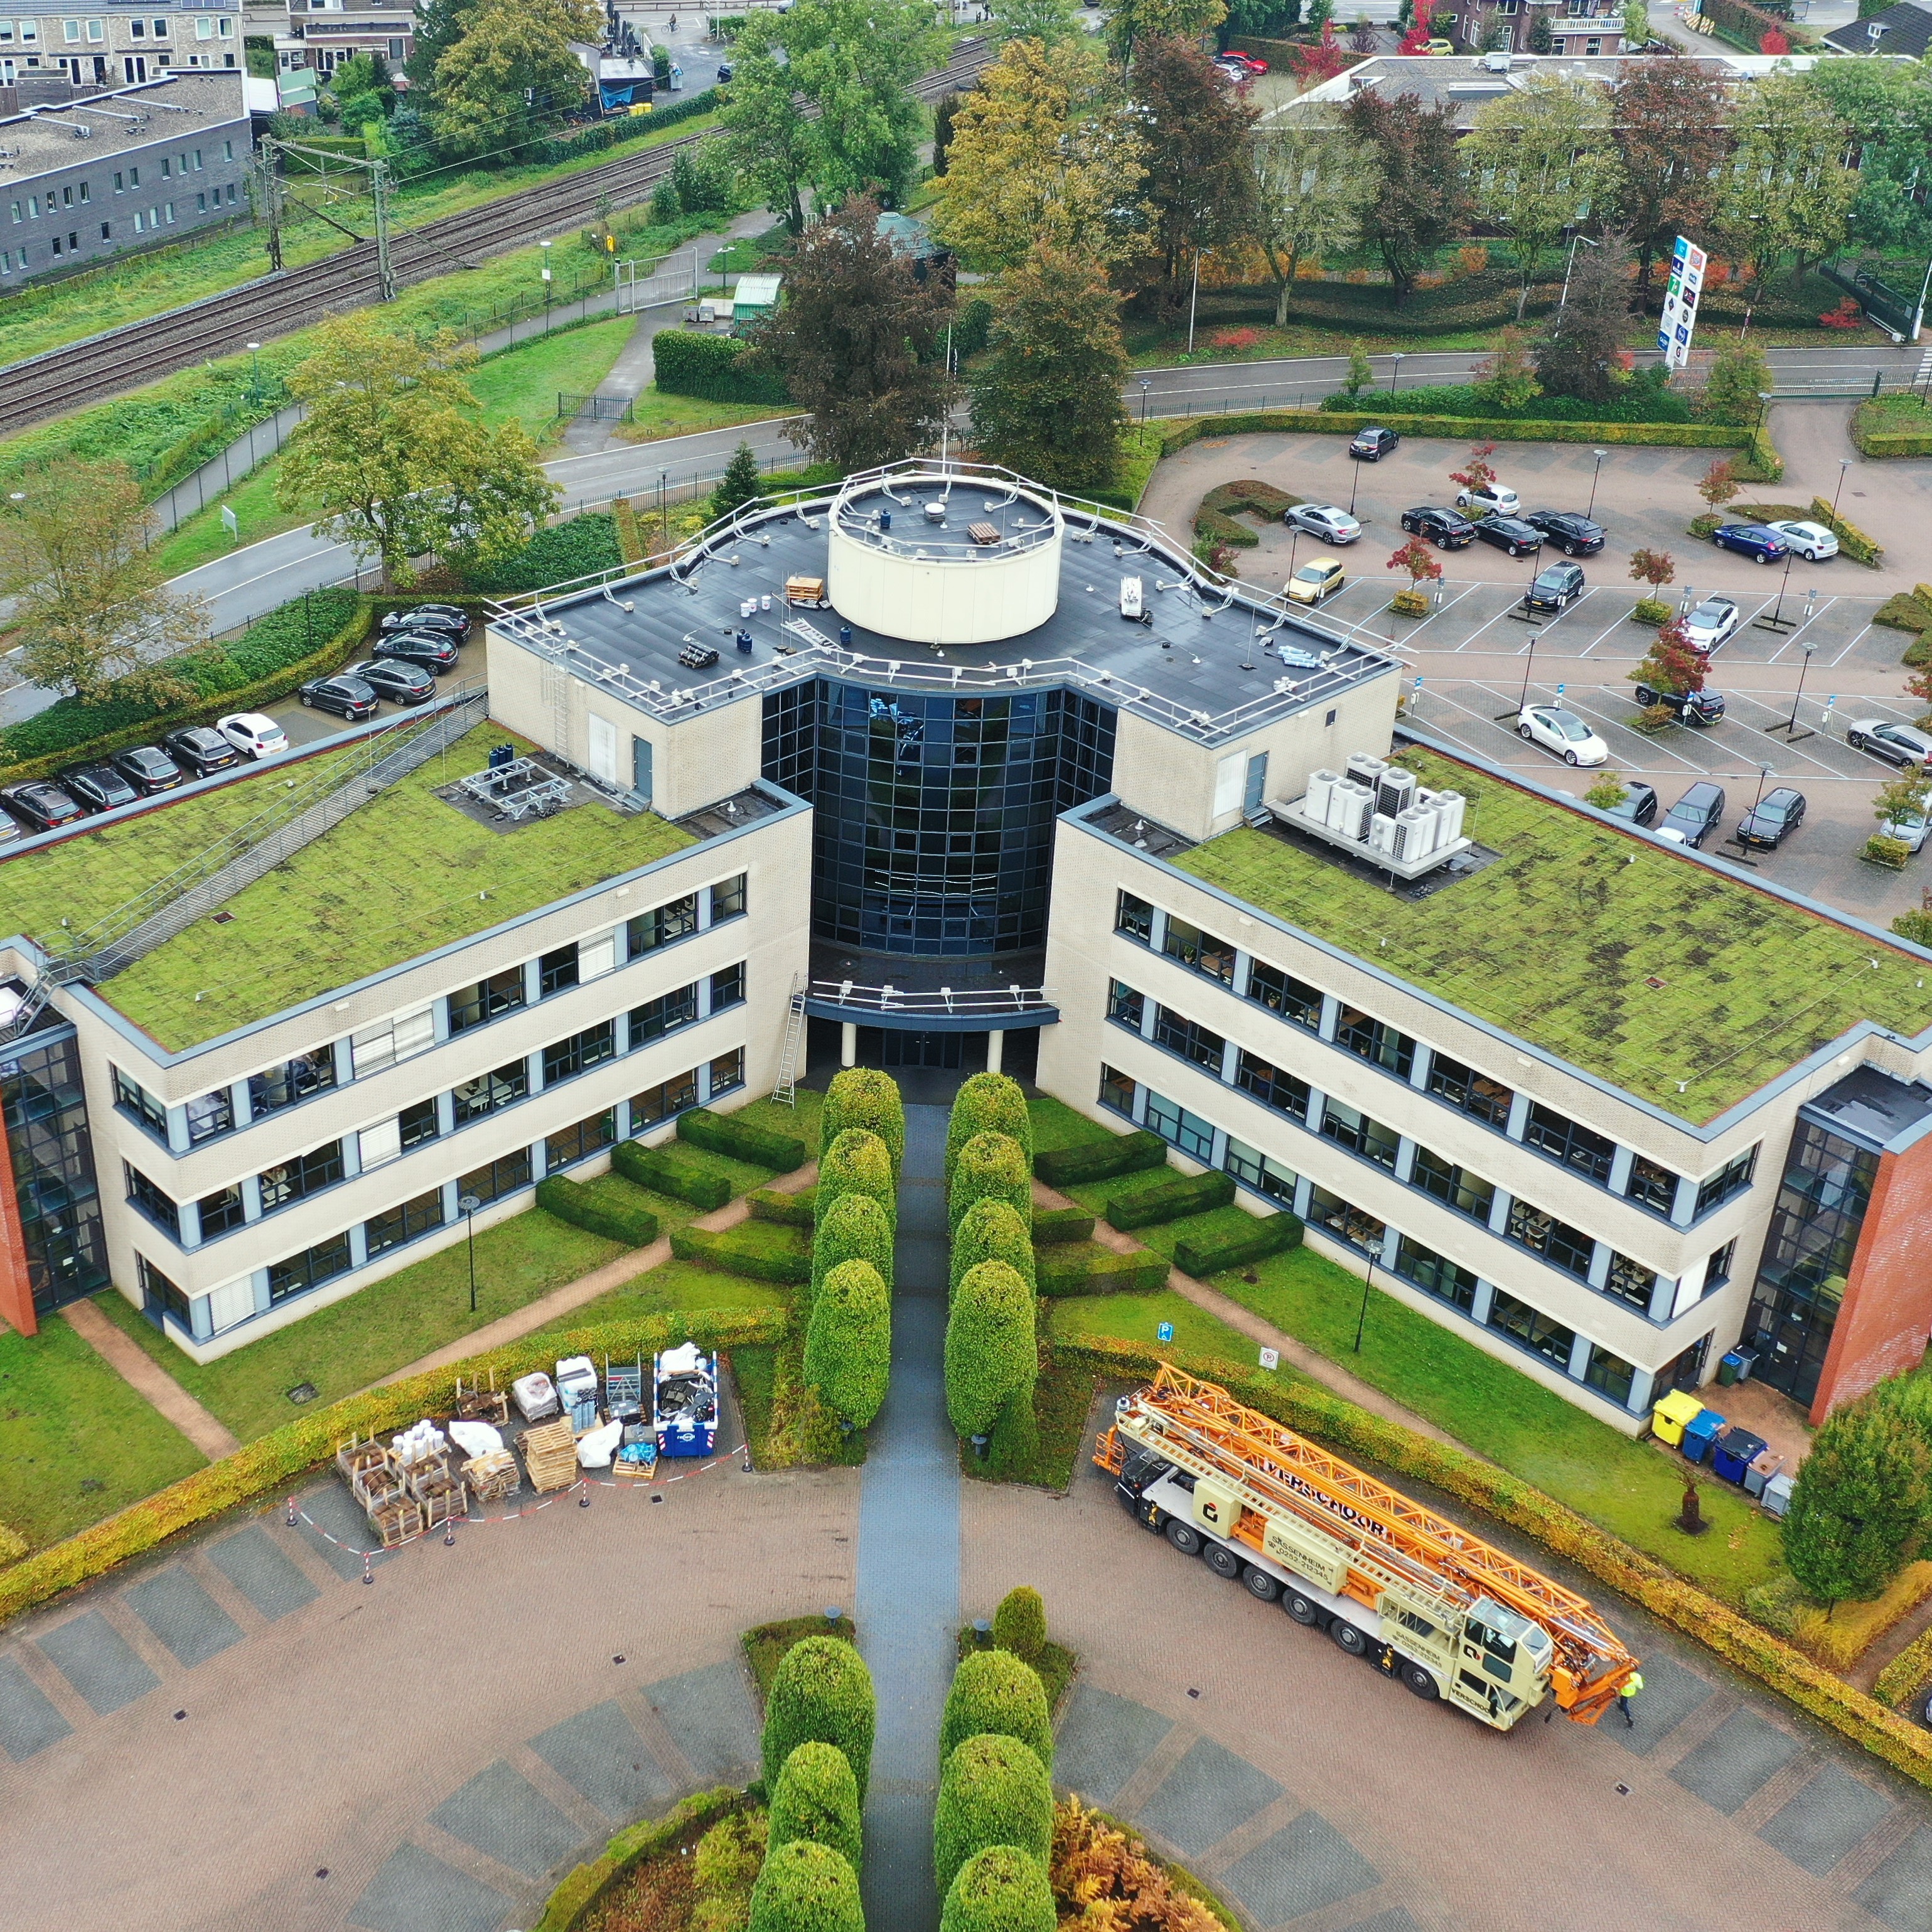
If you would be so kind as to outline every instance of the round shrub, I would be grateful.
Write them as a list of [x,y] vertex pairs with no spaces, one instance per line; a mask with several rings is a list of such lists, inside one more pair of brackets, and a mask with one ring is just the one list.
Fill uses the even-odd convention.
[[944,1768],[954,1750],[968,1738],[992,1735],[1013,1738],[1029,1747],[1050,1777],[1053,1762],[1053,1738],[1043,1686],[1036,1671],[1010,1652],[994,1649],[971,1653],[958,1666],[944,1708],[940,1741],[940,1763]]
[[811,1276],[812,1298],[815,1300],[826,1277],[833,1269],[849,1260],[863,1260],[873,1265],[890,1289],[892,1280],[893,1230],[885,1211],[868,1194],[843,1196],[818,1216],[814,1230]]
[[854,1259],[841,1263],[826,1274],[813,1301],[803,1354],[804,1378],[836,1414],[862,1429],[874,1418],[886,1394],[890,1368],[891,1318],[889,1292],[878,1270],[867,1260]]
[[961,1148],[977,1133],[990,1131],[1004,1134],[1019,1143],[1030,1170],[1034,1148],[1030,1118],[1022,1089],[1017,1082],[1002,1073],[983,1072],[970,1076],[959,1088],[950,1116],[945,1154],[945,1171],[949,1183]]
[[866,1932],[857,1876],[852,1863],[836,1850],[808,1839],[798,1839],[770,1851],[752,1893],[748,1932]]
[[859,1130],[874,1134],[885,1143],[896,1175],[902,1162],[904,1143],[904,1113],[902,1097],[894,1079],[876,1069],[854,1067],[842,1070],[830,1082],[820,1117],[820,1144],[829,1147],[844,1130]]
[[[946,1894],[940,1922],[940,1932],[1054,1932],[1057,1912],[1046,1872],[1027,1852],[1004,1845],[983,1850],[962,1867]],[[753,1932],[760,1932],[754,1911]]]
[[962,1146],[948,1186],[950,1227],[956,1234],[966,1211],[978,1200],[989,1198],[1005,1201],[1024,1221],[1030,1221],[1031,1188],[1028,1163],[1021,1144],[1006,1135],[988,1132],[974,1136]]
[[767,1789],[775,1787],[783,1767],[794,1751],[806,1742],[830,1744],[843,1751],[851,1766],[862,1806],[866,1789],[876,1722],[875,1695],[868,1670],[854,1647],[842,1640],[826,1635],[805,1638],[786,1652],[773,1676],[763,1735],[763,1772]]
[[1009,1846],[1027,1852],[1046,1867],[1053,1837],[1053,1796],[1048,1775],[1031,1749],[1013,1737],[982,1734],[964,1739],[946,1760],[940,1784],[934,1824],[934,1856],[937,1886],[943,1898],[961,1868],[978,1853],[993,1846]]
[[866,1195],[875,1200],[896,1225],[896,1198],[892,1158],[884,1141],[867,1130],[853,1129],[844,1131],[829,1144],[821,1157],[816,1195],[816,1210],[821,1219],[835,1202],[854,1193]]
[[962,1276],[949,1316],[944,1350],[947,1410],[956,1432],[963,1437],[988,1433],[1010,1402],[1030,1395],[1038,1372],[1034,1295],[1019,1274],[1004,1262],[982,1262]]
[[975,1202],[960,1218],[952,1244],[950,1282],[951,1292],[956,1293],[960,1279],[972,1268],[988,1259],[998,1259],[1012,1267],[1036,1291],[1036,1269],[1030,1224],[1005,1200],[989,1196]]
[[1036,1668],[1048,1638],[1046,1615],[1041,1594],[1031,1586],[1021,1586],[1008,1592],[997,1607],[992,1624],[992,1641],[996,1648],[1010,1652]]
[[860,1807],[856,1780],[844,1753],[828,1744],[813,1742],[798,1746],[787,1760],[770,1799],[768,1819],[771,1848],[799,1840],[811,1840],[836,1851],[856,1869],[861,1858]]

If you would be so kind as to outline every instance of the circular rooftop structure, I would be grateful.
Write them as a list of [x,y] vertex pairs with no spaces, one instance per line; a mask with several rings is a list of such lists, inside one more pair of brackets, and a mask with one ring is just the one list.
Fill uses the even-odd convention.
[[841,490],[830,518],[827,596],[842,618],[884,636],[934,645],[980,645],[1020,637],[1046,623],[1058,606],[1064,526],[1057,503],[1001,472],[947,472],[912,465],[902,471],[855,479]]

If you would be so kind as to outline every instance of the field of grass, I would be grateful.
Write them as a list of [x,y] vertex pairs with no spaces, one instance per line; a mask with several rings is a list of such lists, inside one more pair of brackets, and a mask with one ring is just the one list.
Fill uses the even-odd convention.
[[776,1286],[673,1259],[572,1310],[536,1334],[560,1333],[609,1321],[687,1310],[782,1307],[786,1305],[785,1290]]
[[614,434],[620,441],[640,443],[713,429],[734,427],[798,413],[792,406],[734,404],[660,392],[653,384],[641,392],[635,399],[632,421],[614,424]]
[[516,419],[540,446],[552,445],[561,437],[568,421],[556,416],[559,392],[594,393],[637,328],[637,320],[628,316],[596,321],[516,346],[484,361],[468,379],[484,419],[495,427]]
[[[1088,1295],[1054,1300],[1047,1304],[1048,1330],[1054,1340],[1077,1343],[1093,1336],[1111,1337],[1151,1347],[1170,1346],[1174,1349],[1208,1354],[1238,1364],[1252,1364],[1256,1358],[1257,1346],[1238,1330],[1169,1288],[1154,1293]],[[1174,1324],[1170,1343],[1160,1343],[1158,1333],[1162,1323]]]
[[1108,1129],[1054,1096],[1042,1095],[1028,1102],[1036,1153],[1056,1150],[1110,1138]]
[[[153,546],[165,574],[171,578],[182,574],[238,549],[311,521],[316,512],[312,507],[284,510],[275,495],[281,470],[279,456],[272,456],[219,498],[212,496],[206,508],[184,520]],[[235,511],[238,530],[232,536],[221,521],[220,511],[224,506]]]

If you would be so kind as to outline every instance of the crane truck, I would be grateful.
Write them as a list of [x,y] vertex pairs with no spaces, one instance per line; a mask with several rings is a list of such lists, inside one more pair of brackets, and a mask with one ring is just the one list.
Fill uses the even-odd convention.
[[1594,1724],[1637,1670],[1637,1662],[1588,1601],[1206,1382],[1161,1363],[1153,1384],[1118,1400],[1114,1425],[1102,1436],[1094,1460],[1114,1478],[1118,1499],[1145,1528],[1265,1601],[1277,1601],[1295,1622],[1324,1630],[1343,1652],[1370,1660],[1424,1700],[1444,1701],[1496,1730],[1507,1732],[1550,1696],[1572,1720]]

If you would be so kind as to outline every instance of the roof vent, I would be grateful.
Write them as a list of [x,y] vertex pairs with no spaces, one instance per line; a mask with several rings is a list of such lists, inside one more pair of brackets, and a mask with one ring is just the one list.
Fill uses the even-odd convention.
[[1507,74],[1510,71],[1514,56],[1509,50],[1492,50],[1482,56],[1482,65],[1491,73]]

